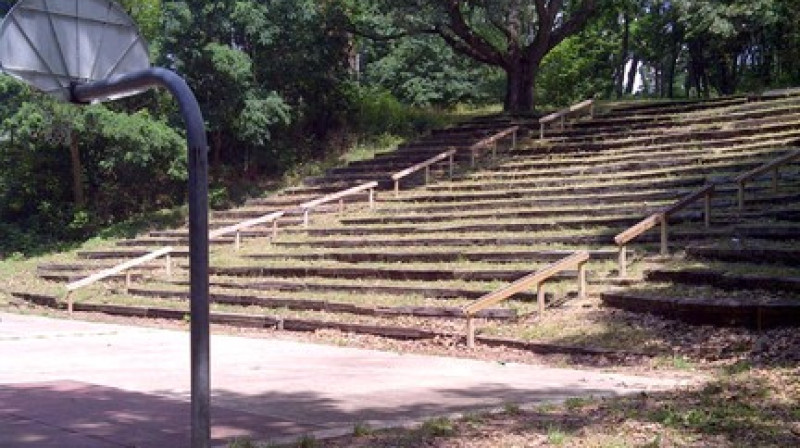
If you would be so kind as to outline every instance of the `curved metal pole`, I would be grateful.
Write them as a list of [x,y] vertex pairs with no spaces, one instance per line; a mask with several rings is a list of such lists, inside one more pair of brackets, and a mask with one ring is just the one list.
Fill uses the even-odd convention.
[[90,83],[75,85],[71,88],[72,102],[85,103],[160,86],[170,91],[177,101],[186,126],[188,149],[189,201],[190,283],[191,311],[191,400],[192,448],[208,448],[210,444],[210,365],[208,282],[209,251],[208,232],[208,147],[203,117],[194,95],[183,78],[171,71],[163,68],[152,68],[145,70]]

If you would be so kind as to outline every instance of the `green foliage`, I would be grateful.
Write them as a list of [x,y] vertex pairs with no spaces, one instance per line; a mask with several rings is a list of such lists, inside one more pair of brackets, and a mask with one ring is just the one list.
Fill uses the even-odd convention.
[[498,75],[497,71],[459,56],[441,40],[428,36],[412,36],[404,39],[385,42],[363,42],[362,46],[366,47],[365,56],[366,60],[362,82],[372,86],[380,86],[388,90],[396,98],[406,104],[419,107],[452,107],[458,104],[484,104],[490,101],[498,101],[502,98],[488,87]]
[[[5,102],[0,112],[0,135],[6,136],[0,143],[0,220],[14,237],[3,240],[1,251],[32,251],[37,245],[31,242],[39,235],[40,245],[47,245],[54,241],[69,241],[85,237],[102,226],[124,220],[132,214],[172,207],[182,201],[186,175],[184,138],[163,121],[155,120],[145,111],[133,114],[112,111],[103,106],[79,107],[57,102],[45,96],[33,94],[8,78],[1,78],[0,91],[13,92],[12,100]],[[70,150],[71,134],[77,143],[77,167]],[[85,198],[78,203],[78,194]]]
[[416,135],[442,125],[445,119],[441,114],[403,104],[388,91],[379,87],[354,87],[352,96],[355,110],[354,117],[355,129],[361,134],[372,136],[377,136],[385,134],[408,136]]
[[579,34],[568,38],[546,56],[542,63],[536,89],[536,95],[540,105],[553,108],[562,107],[584,99],[599,96],[609,96],[613,89],[613,75],[615,67],[613,57],[617,44],[617,37],[613,31],[605,27],[605,23],[597,22]]
[[429,437],[449,437],[456,434],[456,429],[452,421],[446,417],[437,417],[424,422],[421,428],[421,432]]
[[365,423],[356,423],[354,426],[353,435],[356,437],[362,437],[367,436],[373,433],[373,429],[369,425]]

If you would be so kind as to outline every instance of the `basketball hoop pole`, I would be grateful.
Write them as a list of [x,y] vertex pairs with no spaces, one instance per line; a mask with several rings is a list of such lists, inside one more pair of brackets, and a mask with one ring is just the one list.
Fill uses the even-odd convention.
[[208,148],[203,117],[193,92],[178,74],[163,68],[152,68],[85,84],[74,84],[71,89],[71,100],[76,103],[86,103],[129,92],[160,86],[169,90],[177,101],[186,126],[188,149],[189,199],[190,289],[191,305],[191,420],[192,430],[191,443],[193,448],[208,448],[210,444],[210,417],[209,308],[208,297],[209,293],[208,274],[209,261],[208,214]]

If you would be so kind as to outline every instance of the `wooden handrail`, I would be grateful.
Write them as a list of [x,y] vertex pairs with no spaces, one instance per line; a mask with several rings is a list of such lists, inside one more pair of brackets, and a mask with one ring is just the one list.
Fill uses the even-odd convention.
[[517,136],[520,126],[516,125],[502,130],[471,145],[468,149],[471,154],[471,166],[475,166],[476,154],[481,148],[492,148],[492,156],[495,157],[496,155],[497,142],[502,139],[511,135],[512,137],[512,149],[516,148]]
[[586,285],[585,264],[590,258],[588,251],[579,251],[544,268],[523,277],[505,287],[487,294],[481,297],[472,303],[462,308],[463,313],[467,316],[467,344],[470,349],[474,347],[475,328],[474,323],[475,315],[480,311],[507,299],[513,295],[529,288],[536,284],[538,308],[541,316],[544,312],[544,295],[542,285],[544,281],[565,270],[574,267],[578,268],[579,297],[584,298],[586,293]]
[[565,123],[565,117],[570,114],[581,111],[584,109],[589,108],[590,112],[590,117],[594,115],[594,99],[588,99],[545,116],[539,120],[540,126],[540,138],[544,139],[544,133],[545,125],[560,118],[561,120],[561,127],[563,130]]
[[425,184],[429,183],[430,173],[430,166],[445,159],[449,159],[449,175],[452,179],[454,167],[454,157],[456,153],[456,149],[450,149],[426,160],[391,175],[391,177],[394,182],[394,187],[395,197],[399,196],[399,180],[424,168],[425,170]]
[[344,198],[348,196],[368,190],[369,192],[369,207],[374,208],[374,191],[378,185],[378,181],[372,181],[367,183],[356,186],[330,194],[314,200],[306,202],[300,205],[299,209],[303,211],[304,219],[303,217],[304,226],[308,227],[309,215],[310,211],[319,205],[338,200],[340,204],[340,211],[342,211],[344,207]]
[[661,224],[661,254],[665,256],[668,252],[668,219],[669,217],[693,203],[700,198],[704,198],[704,222],[706,227],[710,227],[710,201],[717,184],[710,183],[692,192],[675,203],[647,217],[614,237],[614,241],[619,247],[619,255],[618,259],[620,276],[624,278],[627,274],[627,261],[626,244],[656,226]]
[[235,233],[235,237],[234,242],[236,251],[240,250],[241,242],[241,230],[258,225],[270,222],[272,222],[272,237],[275,238],[277,234],[277,224],[279,219],[284,216],[286,212],[282,210],[241,222],[236,224],[218,229],[209,232],[209,239],[213,239],[231,233]]
[[745,184],[753,178],[772,170],[772,188],[776,193],[778,188],[779,168],[796,160],[800,160],[800,151],[795,151],[771,161],[761,166],[737,176],[734,180],[738,185],[738,206],[741,211],[744,207],[744,194]]
[[[166,247],[150,253],[122,263],[110,268],[102,270],[82,279],[66,284],[68,308],[69,313],[72,313],[73,304],[71,293],[78,289],[89,285],[106,278],[142,264],[156,259],[162,256],[167,256],[166,265],[167,275],[171,274],[171,261],[169,254],[174,251],[174,247]],[[126,280],[126,286],[129,286],[129,276]]]

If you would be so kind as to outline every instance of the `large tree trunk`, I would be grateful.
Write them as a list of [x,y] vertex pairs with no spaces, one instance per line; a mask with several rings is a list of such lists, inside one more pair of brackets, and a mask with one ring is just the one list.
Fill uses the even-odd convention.
[[534,99],[534,92],[535,76],[539,66],[535,67],[533,63],[521,60],[516,63],[505,68],[507,80],[504,106],[504,110],[509,113],[515,114],[532,112],[535,104]]

